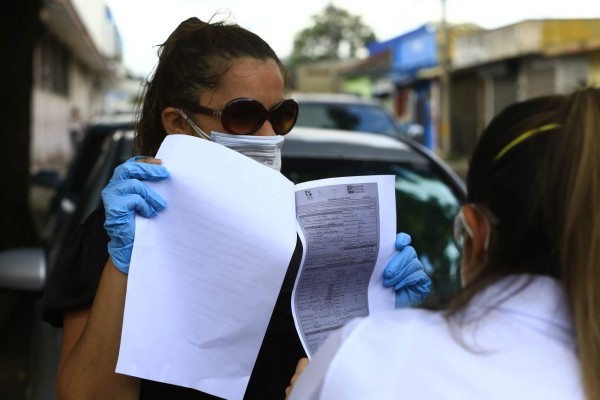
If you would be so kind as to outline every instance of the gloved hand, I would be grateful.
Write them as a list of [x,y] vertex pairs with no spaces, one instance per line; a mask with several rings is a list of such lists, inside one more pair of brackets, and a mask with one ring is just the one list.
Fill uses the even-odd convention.
[[157,181],[168,178],[169,174],[166,168],[160,165],[134,161],[137,159],[146,158],[137,156],[130,159],[116,168],[113,175],[108,184],[101,193],[106,215],[104,227],[110,238],[108,245],[108,251],[116,267],[124,273],[128,274],[132,251],[135,229],[135,213],[137,212],[145,217],[153,217],[167,205],[165,200],[140,180]]
[[383,276],[383,284],[387,287],[394,286],[396,293],[395,304],[395,308],[402,308],[420,304],[429,294],[431,282],[430,278],[425,273],[423,267],[417,256],[415,249],[409,245],[411,241],[411,237],[405,233],[398,233],[396,239],[395,245],[398,252],[394,255],[385,268]]

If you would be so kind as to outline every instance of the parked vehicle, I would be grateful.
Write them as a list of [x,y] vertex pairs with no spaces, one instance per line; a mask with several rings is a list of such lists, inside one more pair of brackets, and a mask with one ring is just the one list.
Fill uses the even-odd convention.
[[429,299],[432,306],[445,304],[460,286],[460,257],[452,239],[452,222],[466,196],[465,184],[449,167],[423,146],[410,140],[405,140],[383,135],[371,135],[366,133],[296,127],[286,138],[282,154],[282,173],[295,183],[330,177],[362,175],[396,175],[396,230],[411,233],[413,244],[427,272],[432,278],[432,294]]
[[[397,230],[410,233],[420,258],[433,281],[431,300],[433,306],[443,305],[459,286],[460,259],[452,238],[452,220],[465,198],[464,184],[446,165],[424,147],[412,141],[385,135],[298,126],[286,136],[282,154],[282,173],[295,183],[329,177],[363,175],[392,174],[396,176]],[[132,130],[92,130],[85,138],[55,201],[58,223],[63,231],[60,237],[67,238],[92,210],[99,206],[101,191],[108,181],[115,167],[130,157],[133,134]],[[56,254],[62,245],[69,245],[64,239],[55,241],[45,252],[38,249],[28,249],[0,254],[0,287],[31,292],[35,301],[39,301],[39,292],[43,289],[45,278],[52,270],[54,259],[49,255]],[[33,316],[36,327],[30,342],[34,344],[31,356],[30,393],[26,399],[54,399],[54,380],[60,340],[60,331],[42,323],[38,304]]]
[[64,179],[60,180],[58,172],[53,170],[38,171],[33,178],[33,184],[54,188],[55,194],[49,205],[49,217],[45,222],[42,238],[44,246],[37,248],[19,248],[0,251],[0,362],[0,399],[55,400],[55,378],[60,349],[61,331],[42,322],[40,296],[47,279],[53,268],[62,245],[69,245],[68,238],[85,218],[98,204],[100,192],[111,173],[114,163],[126,157],[131,150],[132,134],[121,130],[134,128],[132,114],[118,114],[95,118],[84,128],[84,134]]
[[401,127],[397,124],[391,111],[384,103],[376,99],[347,94],[315,93],[295,93],[293,97],[298,101],[300,110],[296,127],[308,127],[379,133],[391,135],[402,135]]
[[60,181],[58,171],[52,170],[40,170],[33,178],[34,184],[55,188],[55,193],[50,203],[48,213],[48,219],[43,227],[42,238],[49,249],[55,248],[55,242],[61,242],[67,232],[71,230],[73,225],[77,226],[81,221],[81,211],[77,206],[85,196],[90,196],[86,186],[90,177],[94,175],[94,169],[100,168],[97,162],[103,157],[103,153],[110,147],[106,143],[117,130],[133,130],[133,115],[129,113],[122,113],[118,114],[102,115],[94,118],[84,127],[81,141],[76,144],[77,147],[64,179]]

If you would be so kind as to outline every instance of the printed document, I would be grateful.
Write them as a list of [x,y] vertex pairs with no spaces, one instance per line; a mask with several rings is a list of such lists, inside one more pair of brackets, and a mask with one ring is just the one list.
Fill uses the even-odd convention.
[[300,235],[304,250],[302,261],[293,292],[292,310],[297,329],[309,359],[330,333],[339,328],[352,318],[361,317],[380,310],[394,309],[394,291],[383,287],[383,269],[395,251],[394,242],[396,230],[394,176],[363,176],[320,180],[296,185],[296,209]]
[[[167,135],[157,155],[172,176],[166,181],[146,183],[167,201],[168,207],[153,218],[136,217],[135,239],[130,268],[117,373],[196,389],[225,399],[242,400],[296,243],[296,236],[300,235],[304,247],[305,283],[298,286],[302,306],[297,311],[303,320],[301,337],[313,347],[326,334],[316,330],[332,330],[353,316],[365,315],[377,308],[394,309],[394,292],[382,286],[382,268],[394,252],[395,216],[393,177],[383,176],[338,178],[295,185],[278,172],[216,143],[186,135]],[[325,291],[316,283],[311,296],[310,279],[337,281]],[[334,305],[336,318],[326,316],[325,308]],[[316,270],[331,267],[332,271],[315,274]],[[348,269],[341,268],[342,263],[348,263]]]

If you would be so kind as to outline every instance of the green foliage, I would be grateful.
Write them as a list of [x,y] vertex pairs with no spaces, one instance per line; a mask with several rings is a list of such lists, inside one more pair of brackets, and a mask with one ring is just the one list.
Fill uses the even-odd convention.
[[371,28],[362,23],[361,17],[352,15],[345,10],[329,4],[322,13],[312,16],[313,25],[296,34],[292,54],[290,58],[290,64],[295,65],[311,61],[338,60],[356,57],[357,51],[361,49],[367,44],[376,40],[375,36]]

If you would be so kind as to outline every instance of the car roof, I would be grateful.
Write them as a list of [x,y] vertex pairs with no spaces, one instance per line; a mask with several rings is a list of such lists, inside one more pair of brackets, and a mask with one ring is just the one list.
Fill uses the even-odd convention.
[[298,93],[293,93],[291,97],[300,103],[318,103],[341,104],[353,104],[372,105],[381,106],[381,101],[373,98],[364,97],[352,94],[338,93],[324,93],[302,92],[296,92]]
[[[421,152],[417,151],[400,139],[386,135],[375,135],[371,133],[363,132],[327,129],[297,126],[286,136],[282,150],[282,158],[306,158],[373,161],[386,162],[396,162],[420,164],[426,164],[433,161]],[[125,129],[117,132],[118,135],[124,135],[128,141],[132,141],[134,134],[133,130]],[[128,157],[126,153],[120,157]]]
[[103,114],[97,115],[91,118],[89,122],[89,126],[97,126],[101,125],[106,126],[131,124],[132,127],[134,123],[134,114],[131,112],[118,112],[120,113]]
[[[403,139],[392,136],[353,131],[338,130],[296,126],[290,133],[286,135],[282,151],[282,160],[298,158],[379,162],[390,162],[411,164],[415,166],[423,166],[432,167],[448,179],[456,190],[457,196],[464,201],[466,190],[464,183],[461,178],[433,153],[417,143],[407,142]],[[122,162],[131,157],[131,144],[135,132],[129,128],[114,132],[113,141],[118,137],[122,137],[129,145],[121,147],[119,157]]]
[[304,127],[297,126],[287,135],[282,150],[282,157],[300,157],[329,158],[353,160],[388,161],[419,163],[425,163],[429,162],[426,156],[416,151],[403,141],[389,135],[375,135],[371,133],[339,130]]

